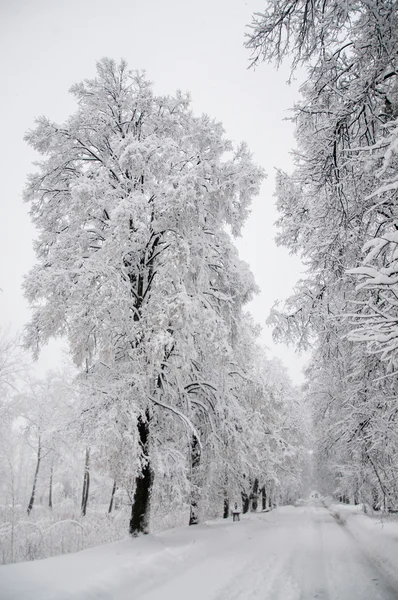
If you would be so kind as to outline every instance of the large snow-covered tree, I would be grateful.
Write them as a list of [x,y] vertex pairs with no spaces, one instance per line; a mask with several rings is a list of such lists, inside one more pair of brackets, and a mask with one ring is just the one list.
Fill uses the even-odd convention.
[[95,413],[101,408],[104,417],[115,402],[129,407],[117,412],[131,420],[125,424],[134,437],[138,461],[130,532],[148,531],[149,501],[153,477],[151,461],[151,423],[155,411],[157,423],[163,411],[170,411],[191,428],[192,437],[201,443],[189,409],[194,388],[207,395],[210,383],[201,374],[200,353],[228,353],[230,326],[255,288],[249,269],[239,260],[230,236],[238,236],[263,176],[244,143],[235,148],[224,136],[222,126],[205,115],[194,117],[189,105],[189,97],[178,91],[175,96],[155,96],[150,83],[142,73],[130,71],[123,60],[119,65],[106,58],[97,63],[97,77],[71,87],[79,108],[62,126],[42,117],[26,139],[44,158],[28,182],[25,197],[30,206],[32,219],[39,233],[35,246],[38,263],[26,278],[25,291],[34,311],[27,332],[28,345],[36,351],[53,336],[66,336],[75,363],[84,368],[87,378],[102,385],[107,370],[107,389],[97,390]]
[[[396,185],[395,124],[398,101],[397,90],[398,22],[397,3],[392,0],[377,2],[373,0],[338,2],[276,0],[267,3],[264,12],[255,15],[247,39],[254,63],[264,60],[277,62],[290,58],[293,70],[301,66],[307,74],[301,89],[302,98],[293,110],[298,148],[295,154],[296,168],[291,176],[279,173],[277,185],[278,208],[280,212],[278,242],[301,256],[306,266],[306,275],[298,283],[284,310],[274,309],[271,318],[277,337],[314,350],[313,364],[309,372],[309,395],[314,403],[319,454],[326,453],[340,494],[348,480],[342,473],[363,472],[366,480],[372,479],[382,495],[395,494],[394,458],[398,441],[387,424],[391,418],[395,421],[396,395],[393,382],[385,383],[390,364],[381,364],[380,359],[390,357],[395,353],[395,336],[394,255],[396,244]],[[352,275],[353,271],[362,280],[358,289]],[[351,320],[355,330],[346,338]],[[367,342],[357,348],[353,341]],[[369,358],[368,349],[377,354]],[[385,475],[385,483],[376,473]]]
[[358,291],[358,301],[351,314],[353,328],[350,334],[351,339],[365,343],[367,350],[380,356],[382,360],[386,361],[391,371],[395,370],[398,360],[398,347],[397,278],[398,268],[397,264],[398,224],[397,217],[398,191],[398,163],[397,159],[398,145],[397,129],[398,103],[398,90],[394,90],[390,100],[389,111],[385,116],[386,121],[377,142],[363,154],[363,164],[376,175],[376,188],[369,194],[368,201],[377,202],[371,213],[372,228],[363,249],[365,255],[360,266],[354,268],[350,271],[359,278]]

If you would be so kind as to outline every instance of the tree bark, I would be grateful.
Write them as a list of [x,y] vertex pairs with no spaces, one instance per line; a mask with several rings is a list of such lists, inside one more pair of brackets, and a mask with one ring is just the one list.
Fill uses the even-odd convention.
[[90,448],[86,446],[85,463],[84,475],[82,495],[81,510],[82,516],[86,515],[89,492],[90,480],[89,466],[90,452]]
[[146,409],[145,417],[139,416],[137,425],[141,449],[145,461],[142,467],[141,472],[136,478],[136,484],[132,507],[131,517],[129,527],[130,534],[136,537],[141,533],[145,534],[149,533],[149,525],[150,499],[153,481],[153,475],[149,459],[149,443],[150,421],[149,409]]
[[49,488],[48,505],[51,510],[53,507],[53,500],[52,496],[53,486],[53,464],[51,464],[50,475],[49,484]]
[[375,487],[377,486],[373,486],[371,495],[372,497],[372,510],[375,511],[379,511],[380,509],[380,503],[379,490]]
[[262,509],[264,512],[267,508],[267,497],[265,487],[265,485],[264,485],[261,490],[262,504]]
[[259,482],[257,478],[255,478],[253,485],[252,491],[250,497],[251,502],[251,506],[250,508],[251,512],[256,512],[258,507],[258,500],[259,486]]
[[223,518],[225,519],[229,517],[230,511],[230,505],[229,498],[227,494],[227,492],[226,491],[224,495],[223,512]]
[[242,510],[243,514],[246,514],[249,510],[250,503],[249,498],[245,490],[241,492],[242,502]]
[[115,478],[113,485],[109,507],[108,512],[109,515],[112,512],[114,499],[115,494],[117,487],[116,480]]
[[41,443],[41,438],[39,435],[38,442],[37,459],[36,466],[33,483],[31,495],[28,506],[27,510],[27,514],[29,515],[32,509],[34,504],[36,488],[37,484],[38,475],[40,467],[41,459],[41,450],[42,452]]
[[268,502],[268,506],[269,510],[271,510],[273,509],[274,497],[275,488],[273,483],[271,483],[269,488],[268,489],[268,494],[267,498]]
[[190,507],[190,512],[189,525],[194,525],[199,523],[199,507],[200,493],[198,471],[199,471],[201,454],[200,449],[199,442],[196,436],[192,436],[191,441],[191,484]]

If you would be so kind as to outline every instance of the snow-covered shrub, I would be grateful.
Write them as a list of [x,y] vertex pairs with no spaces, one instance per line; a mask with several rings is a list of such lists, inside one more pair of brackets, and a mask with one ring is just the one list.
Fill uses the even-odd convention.
[[25,510],[19,509],[15,511],[0,509],[0,536],[2,541],[0,549],[0,560],[1,564],[16,562],[35,560],[66,553],[79,551],[88,547],[119,540],[125,535],[129,514],[125,506],[116,512],[108,514],[101,510],[91,512],[83,518],[78,510],[70,511],[68,517],[65,516],[65,508],[61,506],[60,510],[52,510],[45,509],[38,511],[33,511],[28,518]]

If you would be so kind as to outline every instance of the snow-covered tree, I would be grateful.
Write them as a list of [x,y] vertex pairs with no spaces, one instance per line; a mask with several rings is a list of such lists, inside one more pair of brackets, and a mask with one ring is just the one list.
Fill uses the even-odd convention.
[[13,428],[14,421],[20,415],[13,397],[24,387],[29,371],[29,363],[22,347],[20,336],[12,333],[8,328],[0,328],[0,451],[0,492],[3,496],[4,505],[14,506],[17,501],[18,475],[18,435]]
[[65,376],[55,372],[49,372],[45,378],[41,380],[28,379],[23,390],[13,398],[13,419],[16,430],[20,431],[25,443],[30,449],[29,454],[33,455],[33,477],[29,476],[31,487],[27,509],[29,515],[33,509],[37,495],[37,490],[41,474],[45,469],[46,491],[45,495],[48,499],[48,506],[52,508],[54,466],[64,452],[72,414],[70,403],[70,393],[65,383]]
[[398,147],[398,121],[394,117],[398,116],[398,90],[394,90],[394,104],[390,101],[388,118],[394,119],[384,124],[379,141],[365,152],[362,159],[365,167],[376,174],[377,187],[369,196],[368,201],[377,202],[371,210],[371,222],[370,234],[363,248],[365,255],[360,266],[350,270],[359,279],[358,292],[358,300],[353,308],[351,320],[354,326],[349,337],[355,341],[365,342],[367,350],[378,355],[389,363],[391,370],[395,369],[397,362],[398,315],[397,310],[397,254],[398,239],[397,235],[398,173],[397,151]]
[[[97,64],[97,77],[72,87],[79,110],[60,126],[43,117],[25,138],[44,158],[35,174],[30,177],[25,196],[31,207],[31,217],[40,234],[35,244],[38,262],[25,281],[25,292],[34,310],[27,334],[28,345],[36,351],[53,336],[67,336],[73,358],[94,383],[104,369],[109,371],[107,387],[97,391],[96,409],[107,413],[115,402],[129,407],[118,414],[130,413],[127,428],[132,431],[138,460],[130,532],[135,533],[148,530],[149,501],[153,478],[151,459],[151,421],[169,410],[191,428],[192,435],[199,441],[199,434],[192,422],[192,413],[184,409],[194,386],[208,389],[199,369],[194,366],[201,352],[227,352],[229,328],[255,287],[250,272],[237,256],[230,237],[238,235],[263,176],[243,143],[236,148],[225,138],[222,127],[207,116],[195,117],[189,108],[189,97],[179,92],[173,97],[157,97],[143,74],[129,71],[124,61],[118,65],[106,58]],[[205,342],[206,350],[198,350]]]
[[[388,366],[380,364],[378,356],[391,358],[394,353],[395,312],[394,277],[396,179],[395,128],[397,97],[398,15],[395,1],[330,2],[278,0],[268,2],[263,13],[255,15],[246,44],[252,50],[254,63],[264,60],[280,62],[290,57],[293,70],[302,66],[306,71],[306,80],[301,89],[303,97],[294,110],[298,148],[295,154],[296,168],[291,176],[279,173],[277,185],[278,208],[280,212],[278,242],[303,257],[306,273],[287,302],[284,310],[274,309],[270,321],[275,327],[276,337],[313,350],[309,392],[316,414],[317,456],[327,453],[330,469],[340,493],[353,473],[360,471],[368,481],[374,478],[380,493],[390,485],[390,494],[395,494],[393,482],[397,474],[384,469],[387,463],[393,468],[397,442],[386,421],[396,409],[396,395],[393,384],[384,382]],[[349,326],[346,314],[356,330],[348,336],[352,340],[366,342],[358,347],[346,338]],[[356,288],[353,271],[360,277],[360,287]],[[387,485],[377,473],[386,473]],[[369,358],[368,349],[379,354]]]
[[2,327],[0,330],[0,393],[3,401],[8,397],[17,391],[19,386],[26,376],[29,369],[29,362],[26,355],[23,350],[21,337],[17,334],[13,335],[9,329]]

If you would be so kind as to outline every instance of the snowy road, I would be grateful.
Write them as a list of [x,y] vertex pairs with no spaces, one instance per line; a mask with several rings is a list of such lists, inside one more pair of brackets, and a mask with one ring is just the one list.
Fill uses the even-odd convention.
[[190,599],[239,600],[308,600],[312,599],[335,600],[398,600],[398,581],[385,565],[379,564],[378,558],[367,552],[340,521],[335,519],[327,509],[320,507],[293,508],[289,507],[271,514],[266,527],[260,522],[249,522],[245,524],[248,535],[246,540],[228,548],[222,556],[210,556],[181,575],[143,595],[141,600],[152,600],[184,598],[184,592],[191,588]]
[[[342,519],[335,518],[328,509],[318,506],[284,507],[270,513],[250,515],[239,523],[220,521],[196,527],[175,529],[161,534],[90,549],[76,554],[29,563],[0,567],[0,600],[184,600],[262,600],[398,600],[398,572],[397,567],[398,543],[395,528],[389,538],[384,528],[364,516],[341,512]],[[345,516],[350,517],[345,525]]]
[[239,600],[245,598],[249,600],[265,599],[274,600],[305,600],[309,599],[340,600],[398,600],[398,583],[389,572],[376,562],[376,558],[365,552],[356,539],[324,508],[311,507],[304,509],[296,509],[299,514],[288,511],[275,513],[275,535],[271,535],[268,544],[266,539],[256,541],[257,551],[241,572],[236,575],[227,588],[214,597],[220,600]]

